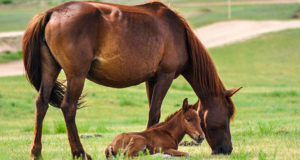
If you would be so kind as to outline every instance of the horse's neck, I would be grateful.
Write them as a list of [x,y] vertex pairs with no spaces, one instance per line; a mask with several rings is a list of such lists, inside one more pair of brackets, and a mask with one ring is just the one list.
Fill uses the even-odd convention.
[[[223,85],[223,84],[219,78],[218,76],[217,79],[211,79],[211,83],[216,83],[217,88],[207,88],[207,86],[201,86],[204,85],[197,81],[197,80],[194,76],[192,69],[190,67],[187,72],[183,73],[184,78],[186,79],[193,89],[198,98],[200,99],[202,103],[205,103],[209,98],[220,95],[220,94],[224,93],[225,89]],[[216,82],[217,81],[219,82]]]
[[160,127],[162,129],[169,133],[172,138],[178,143],[182,140],[185,134],[185,131],[181,123],[182,123],[180,117],[179,117],[181,113],[180,113],[174,117],[167,123]]

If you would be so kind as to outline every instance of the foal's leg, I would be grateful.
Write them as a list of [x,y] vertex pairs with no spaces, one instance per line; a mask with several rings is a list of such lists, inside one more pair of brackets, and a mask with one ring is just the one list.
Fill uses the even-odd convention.
[[78,100],[81,95],[83,89],[85,78],[85,76],[76,76],[68,77],[68,74],[67,76],[67,89],[61,107],[63,113],[67,128],[68,136],[69,141],[73,158],[80,158],[82,155],[83,159],[91,159],[91,157],[87,154],[86,154],[80,141],[75,121],[76,112],[77,108],[77,104]]
[[189,154],[185,152],[181,152],[177,150],[170,148],[168,149],[166,149],[162,150],[163,153],[168,154],[174,156],[182,156],[180,157],[184,156],[187,157],[188,155]]
[[175,73],[161,73],[157,75],[157,78],[154,84],[153,91],[151,99],[150,107],[149,116],[147,127],[148,128],[155,124],[159,122],[160,116],[160,111],[162,102],[173,80],[175,75]]
[[146,149],[146,139],[144,137],[137,135],[133,136],[130,140],[130,141],[126,147],[123,152],[125,155],[128,154],[128,157],[132,157],[137,156],[138,152],[143,151]]
[[35,122],[34,135],[32,143],[31,152],[31,156],[33,159],[37,159],[41,158],[41,152],[42,146],[41,142],[42,130],[43,120],[47,111],[48,107],[48,103],[50,98],[51,93],[58,75],[60,71],[60,69],[55,63],[50,56],[48,52],[45,47],[44,45],[41,49],[42,49],[41,55],[42,71],[42,77],[41,84],[39,90],[38,96],[36,100],[36,109],[35,113],[36,117]]

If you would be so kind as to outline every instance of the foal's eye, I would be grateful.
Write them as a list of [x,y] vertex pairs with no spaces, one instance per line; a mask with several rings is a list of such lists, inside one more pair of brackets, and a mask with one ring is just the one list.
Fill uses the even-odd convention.
[[187,119],[188,122],[191,122],[191,119]]

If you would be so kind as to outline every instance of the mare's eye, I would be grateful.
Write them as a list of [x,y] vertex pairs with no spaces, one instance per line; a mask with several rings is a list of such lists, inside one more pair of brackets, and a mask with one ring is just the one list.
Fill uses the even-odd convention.
[[191,122],[191,119],[187,119],[188,122]]

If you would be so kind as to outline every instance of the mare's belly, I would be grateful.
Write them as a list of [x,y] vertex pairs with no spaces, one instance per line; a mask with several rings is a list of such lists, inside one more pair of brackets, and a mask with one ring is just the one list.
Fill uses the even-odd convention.
[[92,63],[88,78],[97,83],[108,86],[120,88],[135,85],[141,83],[154,76],[159,68],[159,64],[162,59],[165,47],[164,44],[166,38],[163,33],[161,33],[160,22],[151,16],[145,14],[141,14],[143,21],[137,20],[133,21],[131,15],[124,15],[116,19],[110,17],[113,15],[104,15],[106,23],[101,27],[101,33],[99,37],[99,48],[95,54],[94,60]]
[[159,61],[158,63],[152,58],[146,56],[138,55],[128,55],[112,54],[110,55],[100,56],[96,57],[92,63],[91,68],[89,72],[88,79],[97,83],[103,85],[111,87],[122,88],[127,87],[141,83],[154,76],[158,68]]

